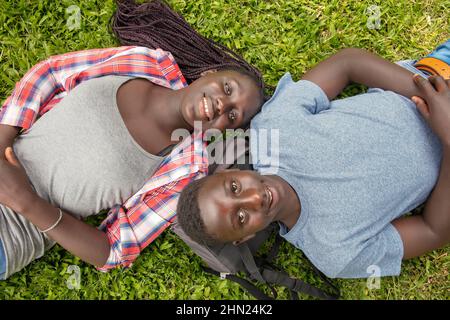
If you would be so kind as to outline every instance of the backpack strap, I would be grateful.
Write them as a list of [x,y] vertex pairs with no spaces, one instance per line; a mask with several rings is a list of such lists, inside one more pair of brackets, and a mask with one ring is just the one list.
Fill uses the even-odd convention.
[[246,243],[245,242],[238,245],[238,249],[241,256],[241,258],[251,278],[259,281],[263,283],[267,283],[266,282],[260,271],[259,267],[257,266],[253,255],[250,249]]
[[275,298],[274,298],[267,295],[259,289],[253,284],[249,281],[245,279],[235,275],[231,274],[222,274],[208,267],[202,266],[202,269],[206,272],[220,277],[223,279],[227,279],[239,284],[241,286],[246,289],[249,293],[257,299],[260,300],[272,300],[276,299],[276,295]]
[[339,290],[331,284],[334,292],[330,294],[299,279],[293,278],[288,275],[284,272],[277,271],[266,268],[265,267],[262,273],[267,282],[273,284],[283,286],[291,290],[291,297],[294,299],[299,297],[296,293],[292,296],[293,292],[298,293],[305,293],[312,296],[322,299],[331,300],[335,300],[339,298],[340,294]]
[[281,245],[284,240],[279,234],[277,230],[276,232],[276,236],[274,242],[274,243],[271,248],[265,259],[267,263],[268,262],[270,265],[274,261],[277,256]]

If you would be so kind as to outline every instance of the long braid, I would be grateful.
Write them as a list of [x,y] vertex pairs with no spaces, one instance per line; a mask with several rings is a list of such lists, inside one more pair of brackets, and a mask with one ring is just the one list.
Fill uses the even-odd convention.
[[261,72],[244,60],[241,56],[224,46],[202,36],[189,25],[182,16],[174,11],[162,0],[155,0],[138,5],[134,0],[117,0],[117,9],[112,21],[112,29],[122,45],[130,45],[143,46],[155,49],[160,48],[172,53],[188,83],[198,79],[204,71],[213,69],[222,70],[226,69],[238,71],[247,75],[254,79],[262,91],[264,87]]

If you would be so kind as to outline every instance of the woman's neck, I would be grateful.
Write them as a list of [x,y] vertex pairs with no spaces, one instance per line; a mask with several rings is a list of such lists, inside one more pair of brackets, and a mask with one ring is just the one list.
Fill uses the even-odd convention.
[[185,120],[181,111],[181,106],[184,93],[184,89],[174,90],[156,85],[152,85],[147,91],[146,97],[147,105],[145,109],[146,114],[151,118],[152,118],[161,131],[165,132],[170,136],[173,131],[177,129],[186,129],[192,132],[192,128]]

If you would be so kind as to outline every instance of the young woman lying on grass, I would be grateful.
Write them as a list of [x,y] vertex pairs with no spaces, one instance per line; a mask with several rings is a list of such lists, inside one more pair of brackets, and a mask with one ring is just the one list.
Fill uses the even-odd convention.
[[[346,49],[327,59],[305,74],[300,81],[294,83],[288,73],[281,79],[274,95],[251,121],[251,139],[261,138],[259,130],[279,130],[279,141],[270,140],[271,156],[275,151],[279,158],[263,161],[258,142],[251,143],[251,153],[255,171],[226,171],[197,180],[184,189],[179,200],[177,214],[180,225],[190,237],[199,242],[243,242],[276,220],[281,226],[281,235],[306,254],[312,263],[329,277],[356,278],[368,277],[372,266],[378,266],[382,276],[399,275],[402,260],[418,256],[450,243],[450,81],[438,76],[423,77],[359,49]],[[439,71],[448,78],[450,70],[450,40],[432,54],[432,64],[426,69]],[[364,94],[332,101],[351,81],[375,88]],[[426,201],[423,214],[412,216],[403,215]],[[403,63],[414,73],[421,74],[411,63]]]
[[[129,266],[146,246],[171,224],[174,218],[177,197],[181,189],[199,174],[203,156],[188,146],[178,147],[164,159],[164,150],[172,144],[171,135],[175,129],[183,128],[192,131],[195,121],[201,122],[203,129],[214,128],[219,129],[244,127],[263,103],[263,86],[260,73],[233,52],[199,35],[178,15],[159,0],[139,6],[129,1],[119,3],[114,30],[125,47],[84,51],[55,56],[34,66],[18,84],[0,112],[0,279],[5,279],[45,253],[56,242],[78,257],[104,270],[118,266]],[[112,207],[100,231],[79,219],[91,215]],[[203,143],[197,136],[194,143]]]

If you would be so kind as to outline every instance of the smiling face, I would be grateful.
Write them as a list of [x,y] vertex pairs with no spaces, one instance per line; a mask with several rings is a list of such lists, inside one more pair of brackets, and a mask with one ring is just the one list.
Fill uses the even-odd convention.
[[254,171],[229,170],[224,172],[211,175],[201,188],[197,199],[200,211],[200,215],[208,234],[221,242],[245,241],[259,231],[267,227],[271,222],[281,220],[285,216],[296,210],[300,205],[296,194],[287,182],[278,176],[261,175]]
[[185,121],[193,127],[195,121],[202,121],[203,130],[213,128],[221,130],[239,128],[247,124],[250,120],[259,110],[263,102],[263,98],[261,92],[256,83],[252,78],[236,71],[227,70],[208,73],[192,83],[186,88],[186,92],[182,101],[181,111]]

